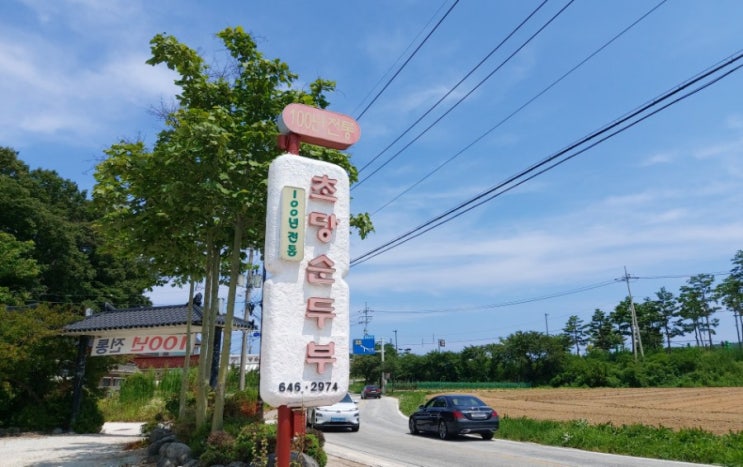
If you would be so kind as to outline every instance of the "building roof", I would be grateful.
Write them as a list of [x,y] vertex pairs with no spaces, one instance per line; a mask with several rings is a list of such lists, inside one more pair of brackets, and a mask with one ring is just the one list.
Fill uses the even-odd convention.
[[[98,333],[111,331],[180,326],[188,325],[188,305],[183,305],[169,306],[143,307],[109,310],[101,312],[85,318],[80,321],[67,325],[63,329],[63,333],[71,335],[93,335]],[[193,305],[192,326],[202,326],[203,312],[201,306]],[[232,324],[233,330],[245,330],[254,328],[249,321],[234,317]],[[219,314],[216,320],[216,327],[225,327],[226,315]]]

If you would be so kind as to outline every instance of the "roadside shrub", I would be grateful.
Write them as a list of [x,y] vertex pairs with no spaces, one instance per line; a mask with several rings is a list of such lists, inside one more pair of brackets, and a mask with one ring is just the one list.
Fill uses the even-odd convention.
[[219,432],[210,433],[206,441],[206,446],[204,451],[199,457],[200,462],[204,465],[228,465],[235,457],[234,449],[235,445],[235,437],[224,431],[217,431]]
[[195,418],[188,416],[188,420],[180,421],[172,428],[177,438],[182,441],[190,447],[195,458],[206,451],[207,445],[207,440],[210,433],[210,424],[206,423],[199,427],[196,425]]
[[268,455],[276,451],[276,430],[277,428],[275,424],[251,424],[243,427],[235,439],[234,450],[235,460],[239,460],[245,462],[251,462],[266,463],[268,459]]
[[225,398],[224,413],[224,418],[242,422],[248,422],[259,421],[261,418],[260,404],[258,396],[258,390],[255,388],[249,388],[243,391],[239,391]]
[[305,436],[300,436],[294,439],[292,446],[293,451],[303,452],[317,461],[320,467],[325,467],[327,464],[327,455],[322,447],[320,440],[312,433],[305,433]]
[[83,396],[79,412],[74,424],[70,428],[77,433],[100,433],[105,421],[103,413],[99,408],[96,399],[85,394]]
[[324,434],[321,430],[311,427],[307,427],[306,430],[306,434],[310,434],[317,438],[319,443],[320,447],[324,447],[325,443],[325,439]]

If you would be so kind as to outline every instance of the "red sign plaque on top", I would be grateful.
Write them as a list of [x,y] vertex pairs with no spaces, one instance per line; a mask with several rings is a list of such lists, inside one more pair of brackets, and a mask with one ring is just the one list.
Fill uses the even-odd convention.
[[286,106],[280,115],[278,121],[279,130],[283,134],[293,133],[300,136],[300,141],[320,146],[342,150],[352,146],[360,137],[360,128],[357,122],[349,116],[297,103],[293,103]]

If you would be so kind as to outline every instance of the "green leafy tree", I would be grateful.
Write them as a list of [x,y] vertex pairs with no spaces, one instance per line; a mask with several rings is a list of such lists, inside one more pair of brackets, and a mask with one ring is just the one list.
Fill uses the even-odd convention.
[[[260,250],[264,244],[267,172],[270,163],[280,152],[276,144],[277,131],[276,118],[286,105],[297,102],[321,108],[329,106],[326,94],[334,90],[334,82],[317,78],[305,89],[297,89],[293,84],[298,78],[281,60],[265,58],[250,35],[239,27],[225,29],[217,34],[230,57],[222,69],[209,67],[198,53],[169,35],[157,34],[151,41],[151,65],[164,65],[179,74],[175,82],[181,89],[176,109],[162,111],[166,124],[151,153],[138,142],[122,142],[111,147],[96,173],[97,184],[94,193],[104,212],[101,228],[106,230],[110,241],[146,258],[164,275],[182,282],[206,278],[205,307],[208,311],[203,332],[197,400],[197,422],[200,426],[206,417],[212,334],[217,310],[219,282],[228,276],[227,311],[223,348],[230,348],[231,326],[235,303],[237,279],[246,266],[243,261],[246,249]],[[346,170],[352,183],[357,180],[357,171],[346,154],[332,149],[302,144],[300,155],[337,164]],[[212,423],[212,431],[221,430],[229,355],[224,351],[220,361]],[[373,228],[366,213],[348,219],[363,239]]]
[[40,169],[32,170],[18,158],[18,154],[10,148],[0,148],[0,232],[10,235],[18,242],[34,248],[25,250],[24,258],[35,262],[36,266],[29,270],[33,277],[27,276],[22,281],[24,300],[77,304],[81,314],[85,307],[100,309],[106,301],[118,305],[137,305],[149,303],[142,292],[156,282],[147,272],[146,265],[135,260],[129,260],[103,253],[100,249],[100,238],[91,229],[91,223],[95,216],[85,192],[79,191],[76,184],[60,177],[55,172]]
[[664,320],[657,303],[649,298],[645,298],[643,302],[635,305],[640,336],[644,351],[651,351],[661,348],[663,344],[663,335],[662,331],[664,324]]
[[513,381],[529,382],[535,385],[546,384],[561,372],[568,356],[569,341],[563,336],[550,336],[546,334],[534,331],[525,332],[519,331],[501,340],[503,347],[504,368],[506,369],[506,376]]
[[109,358],[90,359],[85,369],[85,390],[87,394],[75,426],[70,426],[72,406],[72,391],[77,351],[77,339],[59,336],[59,331],[63,326],[78,319],[72,307],[49,307],[44,305],[29,307],[0,307],[0,365],[0,428],[19,427],[25,430],[51,431],[56,428],[72,429],[79,432],[98,433],[103,423],[103,418],[96,406],[96,401],[101,395],[96,385],[111,363]]
[[423,364],[421,379],[427,381],[459,381],[462,373],[459,356],[457,353],[448,351],[432,351],[423,356],[422,366]]
[[466,346],[460,353],[462,372],[462,379],[475,382],[488,381],[490,378],[490,369],[492,360],[492,356],[489,352],[487,347],[483,346]]
[[583,320],[576,315],[571,315],[563,328],[563,334],[568,341],[571,347],[575,348],[576,355],[580,355],[580,348],[588,343],[588,336],[586,330],[586,326]]
[[632,312],[630,308],[629,296],[627,297],[615,307],[614,311],[609,314],[609,320],[613,323],[615,330],[621,337],[622,346],[629,338],[631,349],[635,349],[635,336],[633,332],[632,317]]
[[712,287],[714,280],[714,276],[707,274],[700,274],[691,277],[687,282],[687,285],[681,286],[679,299],[680,309],[680,315],[691,323],[691,327],[694,332],[698,346],[713,346],[712,337],[715,332],[714,328],[719,325],[719,319],[710,317],[720,308],[713,305],[714,299],[714,295]]
[[715,299],[722,303],[733,314],[739,346],[743,349],[743,250],[739,250],[732,259],[733,267],[730,271],[730,273],[715,289]]
[[662,333],[665,338],[666,344],[666,349],[671,349],[671,339],[679,336],[683,336],[685,332],[685,327],[683,323],[683,318],[680,316],[678,303],[673,294],[663,286],[656,294],[655,306],[659,315]]
[[591,321],[587,326],[588,337],[589,343],[593,348],[605,351],[615,350],[617,347],[621,346],[623,341],[622,336],[614,327],[611,318],[603,311],[597,308],[593,313]]
[[19,242],[11,234],[0,232],[0,303],[11,305],[21,305],[32,297],[34,289],[39,288],[38,279],[40,269],[37,263],[31,256],[33,252],[34,245],[32,241]]

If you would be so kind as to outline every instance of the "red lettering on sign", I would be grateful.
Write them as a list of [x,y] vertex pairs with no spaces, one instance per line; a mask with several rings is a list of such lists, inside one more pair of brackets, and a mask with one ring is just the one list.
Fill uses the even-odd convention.
[[334,196],[337,190],[336,187],[337,180],[328,178],[327,174],[320,176],[313,176],[309,198],[312,199],[334,202],[338,199]]
[[334,312],[334,299],[332,298],[312,297],[308,299],[305,317],[312,319],[317,319],[318,327],[322,329],[324,326],[326,319],[331,319],[337,315]]
[[309,262],[306,269],[307,281],[312,284],[333,284],[334,280],[332,276],[335,271],[334,263],[330,258],[325,255],[321,255]]
[[334,342],[325,345],[317,344],[314,341],[307,344],[306,363],[315,364],[317,365],[317,373],[323,373],[325,370],[325,365],[331,365],[337,360],[334,356],[334,349],[335,345]]

